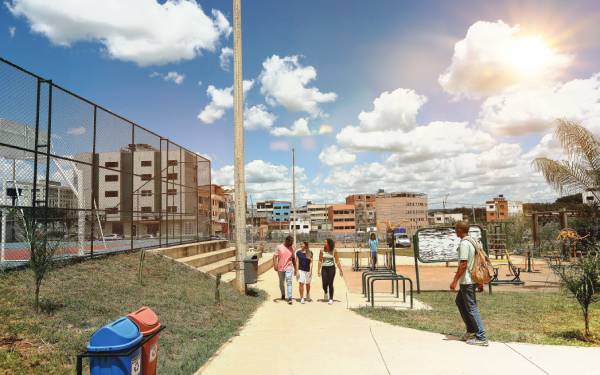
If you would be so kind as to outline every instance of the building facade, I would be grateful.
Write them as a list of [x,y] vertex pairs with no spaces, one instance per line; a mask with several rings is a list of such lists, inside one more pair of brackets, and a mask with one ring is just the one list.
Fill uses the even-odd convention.
[[307,209],[310,219],[311,231],[328,231],[332,230],[332,226],[329,221],[329,209],[330,205],[326,204],[314,204],[311,202],[307,202]]
[[289,222],[290,218],[291,208],[291,203],[286,201],[273,201],[273,209],[272,220],[275,222]]
[[375,195],[376,220],[378,232],[386,233],[388,227],[405,227],[411,234],[418,229],[428,225],[427,209],[428,210],[427,196],[421,193],[403,192],[396,192],[388,193],[381,191]]
[[357,232],[371,232],[377,230],[375,200],[375,194],[354,194],[346,197],[346,204],[353,205],[355,209],[355,219]]
[[509,213],[508,202],[507,200],[502,194],[497,197],[493,198],[494,199],[486,202],[486,221],[490,222],[503,221],[509,218]]
[[355,213],[354,205],[344,204],[333,204],[328,209],[328,216],[332,229],[333,233],[356,233]]
[[443,224],[448,225],[452,225],[459,221],[463,221],[465,216],[461,213],[454,213],[434,212],[430,212],[428,216],[428,221],[429,225],[441,225]]

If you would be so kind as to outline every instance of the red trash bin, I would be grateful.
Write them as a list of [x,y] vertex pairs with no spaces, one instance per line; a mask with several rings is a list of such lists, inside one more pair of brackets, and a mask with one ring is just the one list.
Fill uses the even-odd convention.
[[[141,334],[145,337],[159,330],[161,326],[158,320],[158,316],[149,308],[144,306],[134,312],[129,314],[128,318],[132,320],[138,327]],[[156,335],[142,346],[142,375],[155,375],[157,367],[158,347],[157,341],[159,335]]]

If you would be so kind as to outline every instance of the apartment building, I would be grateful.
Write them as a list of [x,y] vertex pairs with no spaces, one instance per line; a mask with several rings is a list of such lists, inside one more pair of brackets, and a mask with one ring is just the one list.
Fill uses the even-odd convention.
[[[33,196],[33,183],[30,181],[12,181],[2,180],[2,184],[0,200],[0,205],[11,206],[32,206]],[[48,207],[70,209],[78,209],[78,201],[76,195],[71,187],[61,185],[61,183],[56,181],[48,181]],[[41,202],[45,201],[46,197],[45,180],[37,180],[37,188],[36,201]]]
[[334,233],[352,233],[356,232],[355,214],[355,210],[354,205],[346,204],[333,204],[328,209],[328,219]]
[[318,230],[328,231],[332,230],[332,226],[329,221],[329,207],[332,205],[324,204],[313,204],[312,202],[308,202],[306,207],[310,218],[310,225],[312,231],[320,231]]
[[506,198],[501,194],[497,197],[493,198],[494,199],[486,202],[486,221],[490,222],[501,221],[508,219],[508,202]]
[[228,213],[227,198],[225,194],[225,191],[220,185],[211,185],[198,187],[198,198],[199,212],[206,212],[210,210],[211,229],[212,234],[227,235],[229,231],[228,224]]
[[427,210],[427,197],[424,193],[402,192],[395,192],[389,193],[381,190],[375,195],[376,223],[378,231],[382,233],[386,232],[388,225],[392,227],[405,227],[411,234],[418,229],[428,225]]
[[371,232],[377,230],[376,221],[375,194],[354,194],[346,197],[346,204],[355,206],[355,219],[357,232]]
[[430,212],[428,216],[428,221],[429,225],[443,225],[441,224],[450,225],[454,225],[456,222],[464,220],[464,215],[461,213],[454,213],[434,212]]

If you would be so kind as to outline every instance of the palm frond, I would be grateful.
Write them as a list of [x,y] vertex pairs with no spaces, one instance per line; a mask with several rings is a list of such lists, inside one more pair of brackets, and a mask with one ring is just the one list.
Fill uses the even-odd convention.
[[546,158],[535,158],[532,163],[533,168],[542,174],[547,182],[561,194],[565,192],[577,192],[583,190],[593,189],[595,181],[589,170],[580,164],[572,161],[557,161]]
[[[558,125],[555,131],[555,137],[559,142],[564,150],[567,154],[570,160],[584,162],[589,165],[585,167],[592,171],[600,172],[600,141],[587,129],[576,122],[564,119],[558,119]],[[597,179],[596,184],[600,183]]]

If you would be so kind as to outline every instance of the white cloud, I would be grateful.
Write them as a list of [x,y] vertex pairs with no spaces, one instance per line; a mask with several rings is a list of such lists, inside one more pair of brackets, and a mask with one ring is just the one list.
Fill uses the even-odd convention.
[[[265,199],[281,199],[287,197],[291,198],[292,184],[291,168],[285,165],[276,164],[261,160],[254,160],[249,162],[245,166],[245,172],[247,193],[252,195],[254,200]],[[213,183],[231,188],[234,182],[233,177],[234,167],[230,165],[212,171]],[[298,183],[307,180],[304,168],[300,166],[296,166],[296,177]],[[307,183],[301,183],[297,185],[297,192],[299,195],[307,193]]]
[[532,133],[546,132],[555,126],[556,118],[565,118],[581,122],[593,131],[600,132],[600,74],[596,74],[587,79],[576,79],[563,84],[521,90],[491,97],[482,104],[478,122],[483,128],[499,135],[517,136]]
[[299,118],[294,122],[290,128],[282,127],[276,127],[271,130],[271,135],[278,137],[284,136],[293,137],[300,137],[309,136],[313,134],[308,126],[308,120],[304,118]]
[[198,86],[202,86],[203,84],[203,82],[202,81],[198,81],[197,84]]
[[508,89],[519,86],[528,86],[532,87],[556,79],[571,62],[571,57],[561,53],[549,45],[538,35],[524,35],[519,25],[510,26],[501,21],[493,22],[479,21],[470,26],[465,37],[455,44],[454,53],[451,64],[444,73],[440,75],[438,80],[440,84],[447,92],[457,96],[476,98],[500,93]]
[[246,109],[244,115],[244,127],[249,130],[266,129],[270,129],[273,125],[277,117],[272,113],[268,112],[267,108],[264,105],[260,104]]
[[[209,85],[207,89],[207,95],[212,99],[199,114],[198,117],[204,124],[211,124],[223,117],[227,109],[232,108],[233,104],[233,86],[228,87],[221,89],[219,89],[212,85]],[[253,80],[244,80],[243,87],[244,92],[248,91],[252,88],[254,83]]]
[[207,15],[196,1],[186,0],[168,0],[162,3],[154,0],[127,0],[83,1],[61,0],[46,1],[36,0],[8,0],[6,3],[12,15],[25,17],[29,23],[32,31],[46,36],[52,43],[63,46],[67,46],[80,41],[95,41],[103,45],[108,56],[115,59],[133,62],[141,66],[158,65],[193,59],[204,51],[215,51],[221,35],[227,36],[232,32],[228,21],[220,11],[212,10],[213,19]]
[[359,127],[349,126],[342,129],[336,136],[338,143],[344,147],[357,151],[391,151],[401,153],[405,161],[415,161],[448,157],[460,153],[479,151],[491,147],[495,142],[490,135],[480,130],[469,127],[467,123],[461,122],[448,122],[436,121],[423,126],[419,126],[407,132],[400,130],[392,130],[365,132]]
[[361,112],[358,117],[360,122],[361,128],[366,131],[385,130],[396,129],[409,130],[413,128],[417,125],[416,116],[422,105],[426,103],[427,99],[425,96],[417,94],[414,90],[399,88],[391,92],[386,91],[373,101],[373,110],[370,112]]
[[8,27],[8,31],[11,38],[14,38],[16,34],[16,27],[12,26],[10,27]]
[[87,130],[84,126],[80,126],[80,127],[69,128],[66,133],[70,135],[77,136],[83,135],[86,134]]
[[185,74],[179,73],[175,71],[170,71],[170,72],[163,74],[158,72],[154,72],[150,74],[150,78],[161,77],[164,81],[168,82],[172,82],[178,85],[179,85],[183,82],[185,78]]
[[268,104],[273,106],[280,105],[293,112],[306,112],[313,116],[323,115],[319,104],[335,101],[338,96],[332,92],[323,93],[318,88],[312,87],[306,87],[310,82],[316,79],[317,74],[316,69],[312,66],[302,66],[299,61],[299,56],[292,56],[280,57],[274,54],[263,62],[263,69],[259,77],[261,85],[261,92],[265,97]]
[[230,70],[231,60],[233,56],[233,50],[229,47],[223,47],[220,54],[219,58],[220,64],[221,69],[228,72]]
[[275,151],[288,151],[290,148],[290,146],[288,142],[282,141],[275,141],[270,143],[270,150]]
[[319,127],[318,135],[319,133],[320,135],[333,133],[334,130],[332,126],[330,125],[324,124]]
[[336,145],[332,145],[324,149],[323,149],[319,155],[319,160],[324,164],[330,166],[335,166],[353,163],[356,159],[356,155],[349,152],[343,149],[339,149]]

